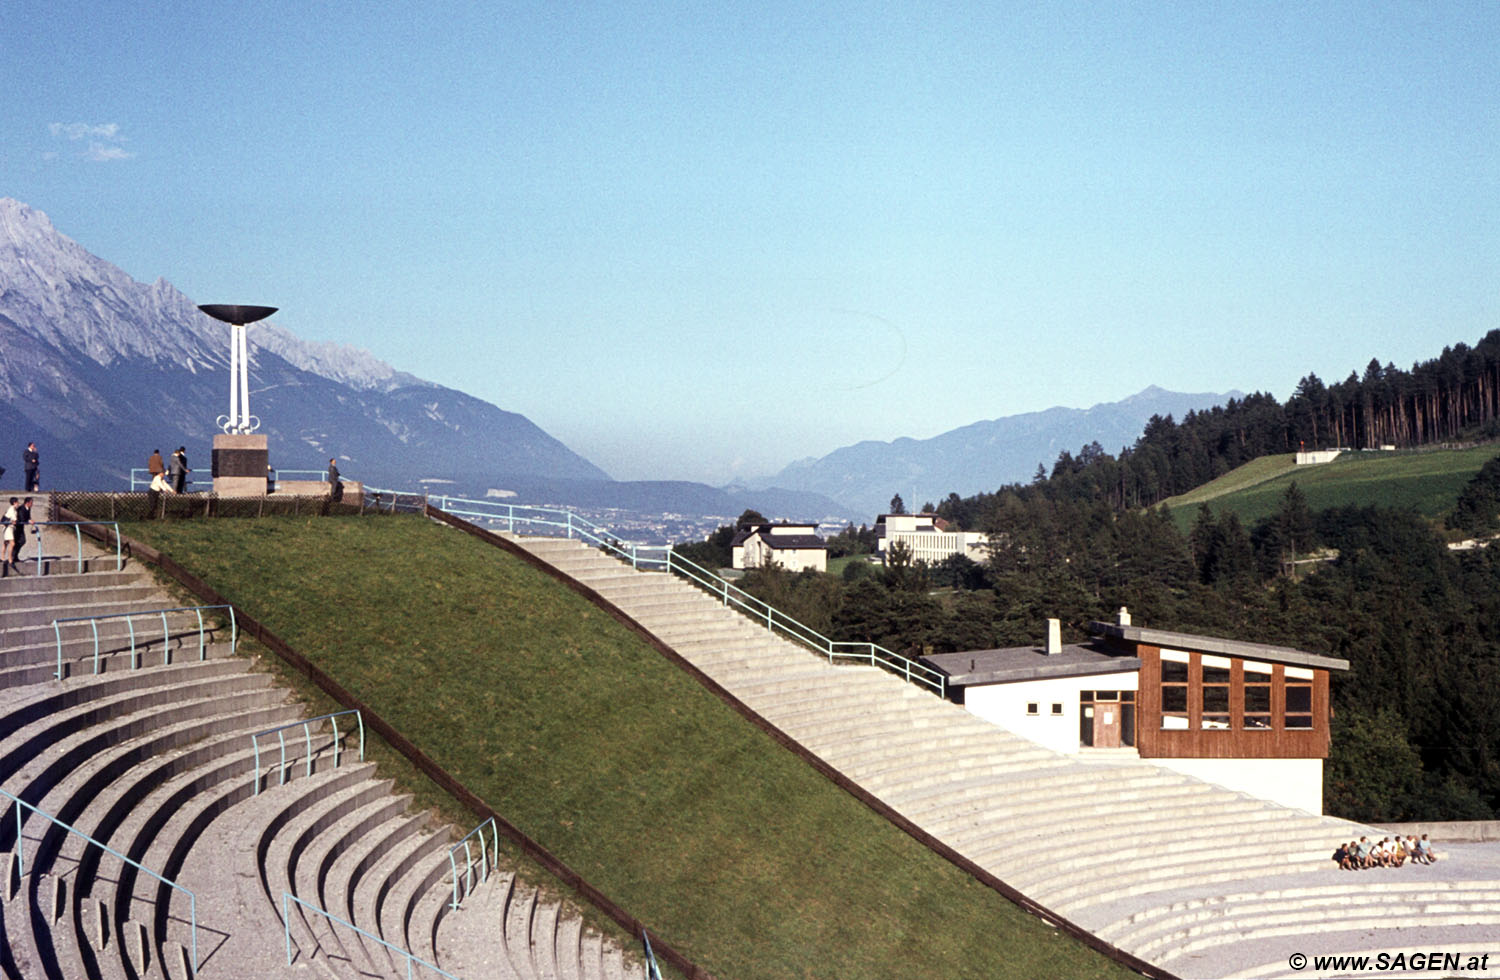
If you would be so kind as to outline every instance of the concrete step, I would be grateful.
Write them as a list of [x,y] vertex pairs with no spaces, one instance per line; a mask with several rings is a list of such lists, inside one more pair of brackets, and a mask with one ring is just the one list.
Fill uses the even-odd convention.
[[107,615],[146,608],[166,608],[177,604],[159,588],[149,584],[130,584],[108,588],[59,590],[50,592],[25,592],[5,595],[5,606],[0,611],[0,636],[9,629],[45,625],[49,627],[54,619],[91,615]]

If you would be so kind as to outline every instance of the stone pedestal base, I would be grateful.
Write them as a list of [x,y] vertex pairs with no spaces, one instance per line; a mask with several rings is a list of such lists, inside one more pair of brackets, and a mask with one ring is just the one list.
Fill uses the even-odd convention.
[[263,496],[267,494],[268,456],[268,438],[263,435],[220,434],[213,437],[212,461],[213,490],[219,496]]

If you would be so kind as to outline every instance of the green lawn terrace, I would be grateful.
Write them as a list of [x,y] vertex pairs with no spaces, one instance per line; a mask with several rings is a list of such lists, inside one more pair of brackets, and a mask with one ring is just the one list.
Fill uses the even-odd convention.
[[1464,486],[1488,460],[1500,452],[1500,445],[1490,444],[1460,449],[1346,451],[1329,463],[1297,466],[1294,454],[1261,457],[1192,491],[1164,501],[1181,531],[1189,531],[1202,503],[1219,513],[1234,512],[1246,528],[1274,513],[1291,482],[1295,482],[1313,511],[1334,507],[1376,505],[1412,509],[1429,520],[1439,521],[1452,506]]

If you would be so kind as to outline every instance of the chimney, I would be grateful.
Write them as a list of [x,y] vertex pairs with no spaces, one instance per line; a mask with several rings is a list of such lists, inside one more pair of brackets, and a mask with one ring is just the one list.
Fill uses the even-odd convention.
[[1060,620],[1056,618],[1049,618],[1047,622],[1048,626],[1045,654],[1054,655],[1061,652],[1061,643]]
[[1122,605],[1119,610],[1117,616],[1117,625],[1122,627],[1131,625],[1131,616],[1126,607]]

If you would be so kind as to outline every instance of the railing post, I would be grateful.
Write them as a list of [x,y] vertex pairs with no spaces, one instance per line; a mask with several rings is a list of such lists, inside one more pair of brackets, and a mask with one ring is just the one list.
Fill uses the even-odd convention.
[[[98,627],[97,618],[91,622],[94,644],[94,673],[99,674],[99,656],[100,658]],[[130,635],[130,646],[133,669],[137,663],[137,655],[134,641],[133,620],[127,616],[126,620]]]
[[196,607],[198,622],[200,650],[200,661],[206,659],[205,642],[205,636],[202,607]]
[[282,902],[282,916],[284,924],[285,947],[288,967],[292,965],[292,949],[290,933],[290,922],[287,898],[288,894],[283,891]]
[[458,875],[455,858],[454,857],[455,848],[450,848],[449,854],[450,866],[450,871],[453,876],[453,897],[451,907],[452,910],[457,910],[460,905]]
[[54,627],[57,649],[57,662],[56,679],[60,681],[63,679],[62,654],[62,644],[60,632],[60,626],[57,620],[54,620]]
[[[334,767],[338,769],[340,753],[340,748],[337,717],[336,713],[330,717],[330,721],[333,731],[333,745]],[[311,765],[309,756],[309,776],[310,774]]]
[[198,946],[196,911],[196,901],[195,894],[189,890],[190,914],[192,921],[192,950],[193,976],[196,977],[199,971]]
[[24,840],[22,835],[23,823],[21,801],[17,797],[14,807],[16,813],[17,833],[17,855],[18,877],[24,877]]
[[306,759],[306,777],[312,777],[312,757],[311,734],[311,722],[304,722],[303,726],[305,735]]
[[259,760],[258,735],[252,734],[252,742],[254,758],[254,786],[253,795],[258,795],[261,789],[261,780]]
[[163,629],[163,640],[164,644],[163,657],[163,665],[170,663],[170,653],[169,649],[170,645],[170,640],[169,629],[166,616],[166,610],[161,611],[161,617]]
[[278,785],[284,785],[286,780],[286,766],[284,729],[277,732],[280,746],[280,758],[279,765],[280,779]]

